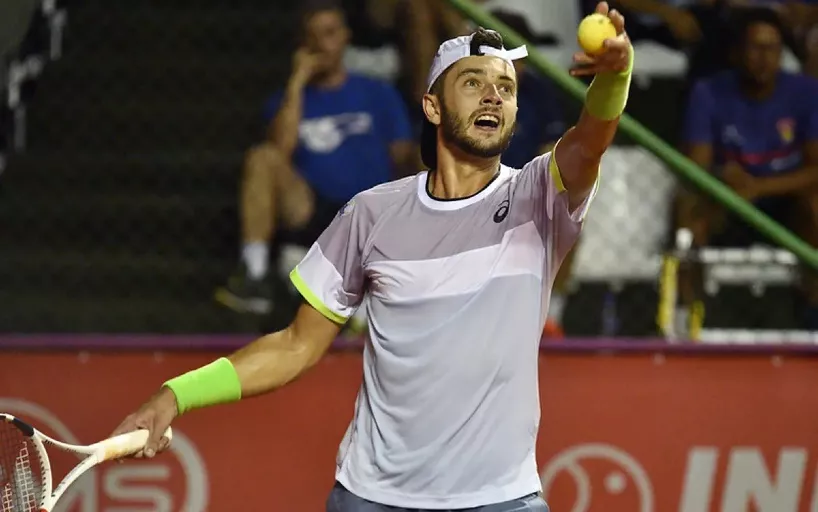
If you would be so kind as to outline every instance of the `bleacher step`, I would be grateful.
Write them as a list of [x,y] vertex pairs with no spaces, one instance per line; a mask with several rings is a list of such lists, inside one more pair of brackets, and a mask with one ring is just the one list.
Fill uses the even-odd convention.
[[233,196],[232,192],[237,190],[241,167],[244,159],[244,152],[185,151],[161,152],[104,152],[96,153],[74,151],[54,152],[33,151],[11,155],[9,169],[0,181],[0,191],[5,185],[11,193],[13,187],[28,190],[44,187],[48,189],[67,190],[81,194],[115,194],[124,191],[133,196],[144,194],[152,195],[160,191],[189,195],[216,193]]
[[0,291],[0,303],[5,304],[0,315],[0,329],[14,332],[115,333],[162,333],[166,334],[203,332],[222,333],[256,331],[260,320],[250,317],[242,317],[221,307],[207,297],[196,300],[176,300],[159,293],[155,297],[132,298],[78,298],[67,295],[21,294],[17,293],[12,294]]
[[[148,248],[174,254],[200,250],[204,258],[210,252],[223,253],[227,237],[234,237],[238,224],[234,198],[220,194],[216,195],[181,196],[166,192],[161,195],[147,196],[120,194],[63,194],[54,190],[50,196],[35,200],[19,196],[4,198],[0,205],[0,218],[8,219],[4,224],[4,238],[13,242],[15,247],[41,247],[45,242],[55,249],[71,248],[81,250],[105,248],[113,250],[120,248],[131,250]],[[43,228],[33,231],[30,226],[42,224]]]
[[122,298],[143,298],[163,295],[179,300],[207,299],[212,296],[214,289],[224,283],[233,269],[220,260],[214,259],[204,254],[192,254],[186,257],[158,253],[152,250],[134,251],[130,253],[123,250],[109,250],[69,251],[56,247],[52,250],[27,250],[15,247],[0,252],[0,267],[7,276],[0,287],[5,292],[13,291],[26,293],[61,294],[78,299],[93,299],[104,300]]

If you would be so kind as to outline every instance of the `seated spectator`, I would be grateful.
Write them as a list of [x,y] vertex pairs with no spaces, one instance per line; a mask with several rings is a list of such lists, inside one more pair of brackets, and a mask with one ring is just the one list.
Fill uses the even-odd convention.
[[814,0],[789,1],[777,0],[768,0],[781,18],[794,40],[796,49],[803,64],[803,71],[818,79],[818,1]]
[[[517,94],[518,108],[517,119],[513,137],[508,148],[503,154],[502,159],[504,164],[514,168],[521,168],[538,155],[548,152],[567,129],[563,117],[559,103],[558,91],[550,81],[527,66],[525,58],[514,61],[518,82],[518,90]],[[565,295],[572,264],[574,251],[572,250],[566,257],[555,280],[544,336],[554,338],[562,337],[562,314],[566,300]],[[523,15],[502,10],[498,10],[491,13],[528,41],[532,41],[536,38]]]
[[[356,51],[351,63],[363,73],[375,76],[384,75],[390,76],[406,103],[414,131],[419,136],[424,117],[419,105],[426,90],[427,73],[439,44],[445,40],[472,32],[469,23],[444,1],[438,0],[341,0],[353,33],[352,44]],[[382,60],[383,54],[371,59],[361,57],[368,49],[374,55],[381,50],[390,47],[394,49],[397,57],[396,70],[389,69],[393,64],[388,57]]]
[[[440,43],[454,37],[470,34],[474,28],[470,20],[465,18],[444,0],[402,0],[397,11],[399,44],[401,50],[403,70],[400,82],[400,86],[413,109],[412,114],[417,113],[419,126],[425,118],[417,107],[426,92],[426,82],[428,71]],[[487,0],[471,0],[477,4],[482,4]],[[369,0],[374,3],[380,0]]]
[[[735,69],[723,72],[697,83],[691,94],[684,131],[687,155],[696,163],[715,174],[739,194],[769,216],[794,231],[814,246],[818,246],[818,81],[807,76],[780,71],[783,31],[779,18],[768,9],[747,9],[738,20]],[[726,210],[700,198],[686,194],[681,197],[679,213],[681,224],[692,229],[695,245],[744,246],[763,241],[760,235],[742,221],[727,215]],[[818,308],[818,297],[814,285],[808,285],[808,299],[814,308]],[[691,304],[693,292],[692,283],[688,283],[683,294],[684,301]]]
[[[389,85],[347,72],[343,66],[343,56],[350,36],[342,10],[335,3],[326,1],[306,8],[303,18],[303,42],[293,58],[293,69],[285,88],[270,99],[265,110],[268,131],[267,140],[248,151],[244,166],[240,202],[243,246],[239,271],[216,295],[217,301],[239,312],[266,313],[272,309],[272,284],[277,276],[269,276],[271,240],[286,242],[308,248],[328,225],[343,205],[359,192],[381,183],[414,172],[416,148],[412,142],[406,109],[398,93]],[[285,228],[281,233],[275,229],[279,223]]]
[[[732,17],[741,15],[743,9],[769,8],[779,14],[783,23],[783,40],[799,58],[805,71],[818,77],[818,1],[814,0],[611,0],[614,6],[626,14],[629,37],[634,41],[651,40],[670,48],[685,51],[690,56],[687,77],[688,86],[698,79],[719,71],[729,68],[730,28]],[[591,4],[590,0],[581,0],[587,10]]]
[[[704,36],[701,24],[693,9],[701,3],[697,0],[613,0],[611,5],[626,14],[628,35],[633,41],[646,40],[654,41],[669,47],[678,49],[697,42]],[[592,12],[595,7],[595,2],[584,0],[584,11]],[[708,7],[714,2],[700,2]]]
[[670,48],[687,52],[689,59],[686,81],[688,85],[698,79],[728,67],[729,29],[729,7],[724,0],[612,0],[612,6],[622,11],[628,21],[627,32],[632,41],[636,42],[646,40],[653,41]]

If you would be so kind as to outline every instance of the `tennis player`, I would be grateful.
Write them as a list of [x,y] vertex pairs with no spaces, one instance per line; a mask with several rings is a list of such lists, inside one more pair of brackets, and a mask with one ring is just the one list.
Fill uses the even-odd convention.
[[166,382],[159,392],[118,427],[116,433],[142,428],[152,431],[144,455],[150,457],[167,446],[161,434],[175,417],[194,410],[270,392],[287,384],[316,364],[364,298],[368,296],[368,340],[363,354],[364,376],[351,423],[341,443],[337,459],[336,484],[326,504],[329,512],[374,512],[403,510],[546,511],[534,452],[540,417],[538,390],[538,348],[553,280],[563,257],[575,241],[596,189],[601,155],[611,143],[628,95],[633,54],[621,15],[601,2],[596,10],[611,18],[620,36],[605,42],[606,50],[595,57],[578,53],[574,75],[594,74],[580,119],[548,153],[515,170],[499,163],[512,135],[516,116],[516,80],[513,61],[526,55],[525,47],[504,50],[500,35],[486,29],[442,43],[433,62],[422,107],[426,117],[421,154],[430,171],[361,192],[343,208],[290,276],[305,300],[289,328],[263,337],[231,355]]

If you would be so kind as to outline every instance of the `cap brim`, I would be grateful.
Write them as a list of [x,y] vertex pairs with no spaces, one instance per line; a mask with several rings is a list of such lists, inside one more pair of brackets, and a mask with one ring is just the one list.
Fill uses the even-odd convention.
[[420,148],[422,163],[431,170],[436,168],[437,164],[437,127],[428,120],[424,117],[421,131]]

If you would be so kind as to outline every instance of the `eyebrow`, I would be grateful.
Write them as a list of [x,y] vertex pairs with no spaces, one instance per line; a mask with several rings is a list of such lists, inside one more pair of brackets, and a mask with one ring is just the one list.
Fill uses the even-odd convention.
[[458,73],[458,78],[465,75],[469,74],[486,75],[485,71],[483,69],[477,68],[465,68]]
[[[460,71],[457,76],[459,78],[465,75],[472,74],[481,75],[485,76],[486,74],[485,70],[478,68],[467,68]],[[508,75],[502,75],[498,77],[498,80],[516,83],[514,79]]]

